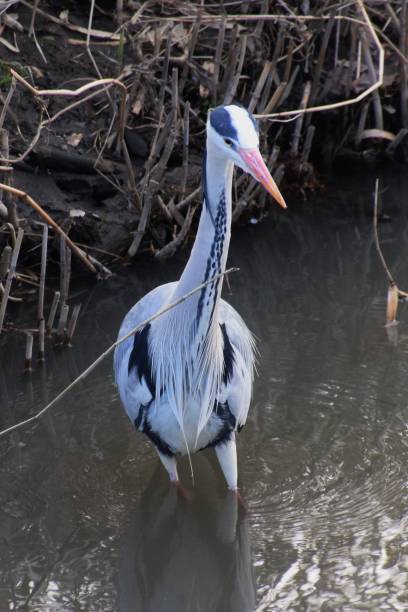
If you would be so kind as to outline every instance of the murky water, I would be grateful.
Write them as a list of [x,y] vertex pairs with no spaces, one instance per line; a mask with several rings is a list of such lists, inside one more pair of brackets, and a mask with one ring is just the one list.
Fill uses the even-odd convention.
[[[181,476],[193,495],[190,503],[178,497],[169,485],[149,442],[133,431],[120,406],[113,384],[109,359],[36,425],[0,439],[0,610],[160,612],[248,612],[254,610],[336,611],[408,609],[408,490],[407,486],[408,432],[408,311],[401,307],[396,337],[389,339],[384,328],[386,282],[374,248],[371,221],[373,179],[348,178],[317,202],[293,204],[288,212],[255,227],[235,230],[229,263],[240,266],[223,295],[237,307],[259,339],[261,357],[250,418],[239,438],[240,484],[249,509],[245,514],[228,493],[211,451],[194,456],[196,486],[192,490],[187,464],[182,462]],[[73,349],[50,352],[47,363],[30,376],[22,374],[23,348],[20,339],[2,340],[0,375],[1,428],[35,412],[84,369],[114,338],[127,308],[153,286],[178,277],[185,255],[169,263],[139,262],[119,276],[90,288],[77,297],[84,305]],[[390,176],[384,179],[384,210],[392,220],[379,226],[384,252],[401,288],[408,289],[408,181]]]

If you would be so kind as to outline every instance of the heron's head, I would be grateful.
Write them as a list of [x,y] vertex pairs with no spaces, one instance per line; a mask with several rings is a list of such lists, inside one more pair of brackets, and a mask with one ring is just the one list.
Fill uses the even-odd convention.
[[277,186],[265,164],[259,150],[259,135],[257,122],[253,115],[244,108],[236,105],[228,105],[214,108],[209,112],[207,126],[207,140],[216,147],[218,154],[229,159],[244,171],[252,175],[256,180],[260,182],[282,207],[286,208],[285,202]]

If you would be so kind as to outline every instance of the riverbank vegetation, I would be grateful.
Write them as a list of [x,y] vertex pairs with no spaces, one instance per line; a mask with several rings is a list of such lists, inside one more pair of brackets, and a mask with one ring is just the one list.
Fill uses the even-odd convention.
[[[408,12],[406,2],[373,0],[301,2],[259,0],[212,2],[160,1],[75,2],[10,0],[1,8],[0,117],[0,224],[0,330],[22,328],[8,316],[15,301],[38,300],[38,321],[29,332],[43,337],[46,330],[61,342],[70,342],[78,313],[69,299],[71,270],[105,277],[121,263],[145,254],[166,259],[193,237],[199,213],[201,164],[207,111],[214,105],[239,101],[259,118],[262,152],[286,198],[302,200],[325,186],[321,175],[340,159],[369,164],[385,157],[397,163],[408,163]],[[268,198],[252,179],[236,174],[233,221],[257,223],[264,215]],[[46,268],[55,277],[46,283]]]

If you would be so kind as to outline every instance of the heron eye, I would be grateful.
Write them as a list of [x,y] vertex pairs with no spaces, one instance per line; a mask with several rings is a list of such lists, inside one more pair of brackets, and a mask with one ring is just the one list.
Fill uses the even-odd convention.
[[224,138],[224,141],[227,146],[232,147],[233,143],[233,141],[232,140],[228,138]]

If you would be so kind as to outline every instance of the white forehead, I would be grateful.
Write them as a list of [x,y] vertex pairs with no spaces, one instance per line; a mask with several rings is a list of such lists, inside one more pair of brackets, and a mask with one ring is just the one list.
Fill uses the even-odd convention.
[[238,136],[239,145],[244,148],[254,148],[259,146],[259,138],[253,122],[246,109],[235,105],[229,105],[224,107],[230,115],[232,125],[235,129]]

